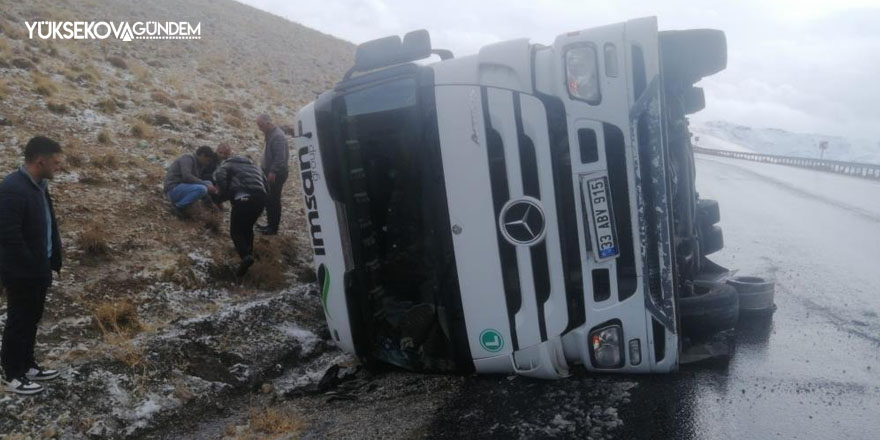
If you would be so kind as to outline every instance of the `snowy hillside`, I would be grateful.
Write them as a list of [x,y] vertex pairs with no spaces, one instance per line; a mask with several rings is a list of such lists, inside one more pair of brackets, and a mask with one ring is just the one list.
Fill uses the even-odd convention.
[[828,148],[824,155],[826,159],[880,164],[880,143],[863,140],[846,139],[842,137],[814,134],[794,133],[779,129],[769,128],[753,128],[720,121],[712,121],[704,123],[693,124],[694,144],[702,147],[735,151],[753,151],[757,153],[814,158],[819,157],[819,144],[824,141],[828,141]]

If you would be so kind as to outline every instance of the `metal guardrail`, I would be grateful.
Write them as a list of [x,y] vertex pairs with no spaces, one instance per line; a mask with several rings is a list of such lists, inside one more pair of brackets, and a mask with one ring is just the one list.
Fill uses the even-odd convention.
[[880,165],[862,163],[838,161],[787,156],[780,156],[746,152],[742,152],[710,149],[696,146],[692,146],[695,153],[706,154],[754,161],[792,166],[854,176],[876,180],[880,180]]

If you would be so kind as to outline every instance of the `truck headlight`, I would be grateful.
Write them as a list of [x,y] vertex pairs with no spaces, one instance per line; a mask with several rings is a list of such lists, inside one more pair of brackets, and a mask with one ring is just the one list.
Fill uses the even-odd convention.
[[582,100],[594,105],[601,103],[601,95],[599,85],[599,77],[596,50],[592,45],[577,46],[566,51],[565,58],[566,80],[569,93],[572,98]]
[[610,325],[605,327],[595,330],[590,333],[590,353],[593,363],[596,368],[618,368],[623,366],[623,345],[622,330],[620,325]]

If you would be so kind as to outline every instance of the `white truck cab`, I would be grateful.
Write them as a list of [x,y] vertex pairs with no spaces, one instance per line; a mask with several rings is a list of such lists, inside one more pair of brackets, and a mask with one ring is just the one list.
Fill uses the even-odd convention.
[[[577,364],[591,371],[642,373],[676,371],[685,329],[703,333],[729,327],[730,306],[696,311],[693,326],[681,314],[681,303],[690,298],[724,295],[724,270],[705,257],[723,246],[716,202],[699,200],[694,187],[693,158],[685,115],[703,108],[703,94],[693,83],[726,67],[726,47],[723,32],[710,30],[659,32],[654,17],[559,35],[551,46],[535,45],[524,39],[491,44],[474,55],[454,59],[448,51],[432,49],[427,31],[369,41],[358,46],[355,65],[342,81],[298,112],[296,147],[321,298],[332,337],[341,348],[368,360],[377,360],[413,370],[519,374],[539,378],[565,378]],[[440,55],[441,61],[418,64],[433,54]]]

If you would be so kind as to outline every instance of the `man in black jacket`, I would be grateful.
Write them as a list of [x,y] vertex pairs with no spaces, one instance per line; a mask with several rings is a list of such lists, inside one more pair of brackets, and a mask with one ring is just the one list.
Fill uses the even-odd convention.
[[[214,151],[211,162],[204,166],[200,170],[200,178],[204,181],[210,181],[216,188],[216,183],[214,180],[214,174],[222,162],[229,158],[231,155],[231,148],[226,142],[221,142]],[[217,209],[223,211],[223,200],[217,191],[213,193],[209,194],[209,199]]]
[[267,191],[265,178],[260,168],[256,166],[252,160],[246,157],[233,155],[230,148],[229,152],[231,156],[220,165],[214,175],[215,180],[221,200],[230,200],[232,207],[230,217],[230,234],[236,250],[241,258],[237,276],[241,278],[254,263],[253,251],[254,225],[265,208]]
[[38,136],[30,139],[25,149],[25,164],[5,178],[0,185],[0,280],[8,296],[7,318],[3,334],[0,358],[5,375],[7,390],[19,394],[37,394],[44,388],[33,381],[51,380],[58,376],[58,371],[41,368],[35,360],[34,351],[37,328],[43,313],[47,291],[52,282],[52,271],[59,272],[62,265],[61,242],[51,198],[47,186],[47,181],[53,178],[60,165],[61,146],[47,137]]
[[282,129],[276,126],[268,115],[262,113],[257,119],[257,125],[265,136],[265,146],[261,162],[261,167],[267,179],[269,191],[267,196],[266,209],[267,224],[258,226],[259,231],[265,235],[276,235],[280,224],[281,212],[281,199],[283,187],[288,177],[289,148],[285,134]]

